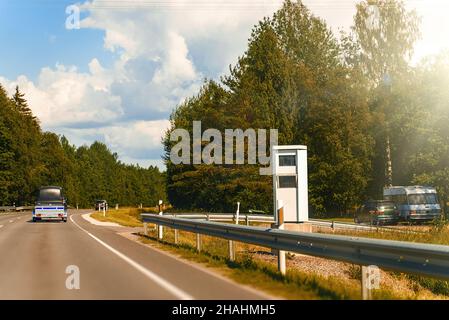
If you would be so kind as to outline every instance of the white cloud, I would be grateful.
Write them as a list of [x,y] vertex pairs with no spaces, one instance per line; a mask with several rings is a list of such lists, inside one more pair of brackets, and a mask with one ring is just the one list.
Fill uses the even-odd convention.
[[117,119],[123,115],[123,110],[121,104],[121,98],[118,96],[111,95],[107,87],[110,83],[101,68],[98,61],[94,59],[91,63],[91,68],[95,73],[79,73],[76,67],[66,67],[62,65],[58,65],[53,69],[46,67],[41,70],[38,81],[34,83],[25,76],[20,76],[15,80],[0,79],[11,95],[14,91],[17,84],[25,94],[34,113],[40,120],[45,128],[56,127],[74,126],[92,124],[101,125],[109,123]]
[[79,145],[90,144],[92,141],[97,140],[105,143],[115,152],[120,156],[120,159],[133,159],[140,163],[145,163],[151,160],[161,160],[161,138],[163,133],[169,128],[170,122],[167,120],[158,120],[154,121],[138,121],[122,123],[116,123],[109,126],[94,128],[60,128],[59,132],[67,137],[73,143]]
[[155,121],[138,121],[130,123],[116,124],[99,130],[104,134],[105,142],[118,152],[135,158],[145,159],[145,157],[149,155],[147,153],[155,150],[159,150],[162,134],[170,127],[170,122],[167,120],[159,120]]
[[[146,0],[138,0],[122,2],[118,1],[94,1],[83,3],[81,10],[87,13],[88,17],[81,21],[81,28],[93,28],[105,31],[104,45],[106,49],[116,52],[122,52],[122,60],[128,60],[144,56],[149,59],[162,60],[165,69],[170,68],[182,75],[188,67],[188,61],[194,65],[197,64],[215,73],[207,76],[216,76],[220,73],[228,71],[228,64],[235,63],[237,57],[243,53],[252,27],[265,16],[271,15],[281,4],[283,0],[252,0],[243,2],[232,0],[213,0],[197,2],[186,0],[178,0],[165,2]],[[175,68],[181,62],[182,68]],[[198,68],[200,73],[205,70]]]

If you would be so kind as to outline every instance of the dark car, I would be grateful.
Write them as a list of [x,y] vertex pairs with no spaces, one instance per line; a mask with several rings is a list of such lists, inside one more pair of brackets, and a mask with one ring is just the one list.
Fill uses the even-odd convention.
[[96,211],[103,210],[103,209],[106,210],[108,209],[108,205],[106,200],[97,200],[95,204],[95,209]]
[[364,203],[357,211],[354,218],[355,223],[368,223],[372,225],[391,224],[396,224],[399,219],[399,212],[396,206],[393,201],[379,200],[372,200]]

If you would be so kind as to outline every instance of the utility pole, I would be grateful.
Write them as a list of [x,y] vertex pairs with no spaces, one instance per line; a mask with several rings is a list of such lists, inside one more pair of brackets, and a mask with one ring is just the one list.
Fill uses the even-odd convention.
[[[389,187],[393,186],[393,179],[392,156],[391,150],[390,129],[390,125],[388,121],[386,123],[386,139],[385,144],[386,142],[385,159],[386,163],[385,172],[385,187]],[[384,72],[383,83],[386,89],[387,93],[386,97],[387,97],[386,101],[387,105],[390,105],[390,111],[391,113],[392,93],[392,82],[390,74],[388,72]]]

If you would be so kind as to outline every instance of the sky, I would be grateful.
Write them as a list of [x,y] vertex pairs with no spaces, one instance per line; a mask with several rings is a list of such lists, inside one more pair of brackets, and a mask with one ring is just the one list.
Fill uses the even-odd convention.
[[[124,0],[95,0],[78,2],[71,0],[0,0],[0,82],[11,95],[17,84],[25,94],[31,108],[40,121],[43,129],[64,135],[75,145],[90,144],[96,140],[104,142],[125,163],[137,163],[143,166],[156,165],[163,169],[161,137],[169,126],[168,118],[173,109],[186,98],[196,94],[206,78],[219,79],[245,50],[252,26],[265,16],[270,16],[281,6],[282,0]],[[422,18],[422,38],[417,44],[414,59],[415,63],[427,55],[436,54],[449,46],[449,21],[446,17],[449,7],[449,0],[407,0],[408,9],[415,9]],[[303,0],[314,14],[324,19],[335,32],[341,29],[348,30],[352,23],[357,0]],[[80,8],[80,29],[67,29],[66,20],[70,17],[65,8],[74,4]]]

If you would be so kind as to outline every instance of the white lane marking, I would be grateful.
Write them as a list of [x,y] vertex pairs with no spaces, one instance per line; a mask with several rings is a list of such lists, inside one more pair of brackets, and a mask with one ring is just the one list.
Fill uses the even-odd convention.
[[184,300],[193,300],[194,298],[190,295],[167,281],[151,271],[147,269],[112,247],[107,244],[83,228],[79,225],[73,220],[73,216],[69,216],[72,223],[106,248],[115,254],[130,265],[139,271],[147,277],[158,284],[165,289],[170,292],[178,298]]
[[0,225],[0,228],[4,227],[2,226],[4,225]]
[[14,221],[13,220],[9,220],[9,223],[13,223]]

